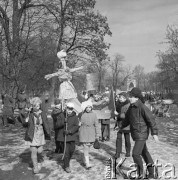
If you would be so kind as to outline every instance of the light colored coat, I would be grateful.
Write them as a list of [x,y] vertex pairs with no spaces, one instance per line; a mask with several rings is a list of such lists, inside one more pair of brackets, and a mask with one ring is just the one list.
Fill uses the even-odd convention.
[[83,143],[89,143],[94,142],[96,138],[99,138],[100,132],[99,123],[97,117],[95,113],[91,111],[92,112],[86,113],[86,112],[82,114],[81,119],[81,126],[79,130],[79,141]]

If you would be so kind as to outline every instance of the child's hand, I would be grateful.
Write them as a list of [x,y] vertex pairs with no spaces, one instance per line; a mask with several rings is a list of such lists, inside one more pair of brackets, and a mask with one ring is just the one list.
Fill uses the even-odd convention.
[[68,130],[64,130],[64,134],[67,135],[71,134],[72,133]]
[[118,112],[116,111],[113,112],[115,113],[113,114],[118,115]]
[[28,122],[29,121],[29,117],[28,116],[25,120],[25,122]]

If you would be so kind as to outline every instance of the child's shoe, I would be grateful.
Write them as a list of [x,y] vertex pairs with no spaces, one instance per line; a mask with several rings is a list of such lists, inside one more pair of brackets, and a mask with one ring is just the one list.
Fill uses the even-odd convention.
[[87,170],[91,168],[92,167],[89,160],[89,156],[85,156],[85,160],[86,168]]
[[71,173],[71,169],[68,167],[64,169],[67,173]]
[[42,167],[41,163],[38,163],[38,167],[39,171],[40,171]]
[[38,166],[37,166],[33,168],[33,172],[34,174],[38,174],[40,170],[39,170]]
[[127,153],[126,152],[125,157],[130,157],[130,155],[131,154]]

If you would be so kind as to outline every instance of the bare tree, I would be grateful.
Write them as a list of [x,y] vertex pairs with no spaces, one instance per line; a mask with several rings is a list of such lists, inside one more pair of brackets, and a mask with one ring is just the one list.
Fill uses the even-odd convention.
[[140,66],[142,65],[138,65],[134,68],[133,72],[134,72],[137,83],[138,88],[143,88],[141,87],[142,85],[144,74],[144,67]]

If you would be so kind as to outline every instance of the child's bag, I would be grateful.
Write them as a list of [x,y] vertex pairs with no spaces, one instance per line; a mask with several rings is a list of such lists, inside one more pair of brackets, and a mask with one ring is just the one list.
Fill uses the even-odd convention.
[[96,139],[93,146],[95,149],[100,149],[100,144],[98,139]]

